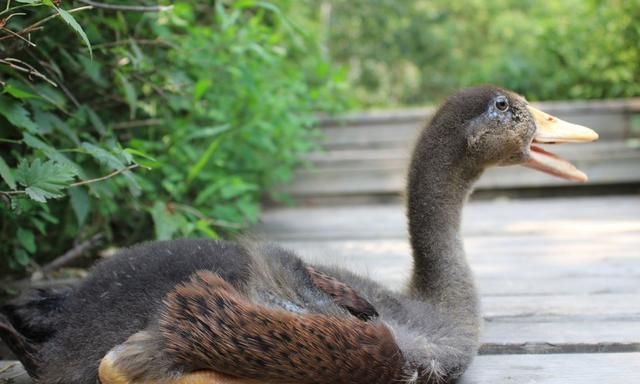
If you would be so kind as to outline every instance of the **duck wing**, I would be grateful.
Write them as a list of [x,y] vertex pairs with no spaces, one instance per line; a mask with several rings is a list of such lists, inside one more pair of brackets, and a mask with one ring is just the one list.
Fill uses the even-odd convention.
[[[156,329],[139,332],[107,355],[107,362],[133,381],[149,379],[146,372],[150,359],[169,361],[187,371],[210,370],[235,378],[267,382],[328,384],[333,383],[389,383],[398,377],[405,361],[389,328],[379,320],[366,322],[354,317],[317,314],[298,314],[253,303],[216,274],[209,271],[199,271],[188,281],[179,285],[166,296]],[[154,344],[162,350],[153,352]],[[321,276],[320,281],[325,282],[326,278]]]
[[372,304],[359,295],[357,291],[347,284],[340,281],[333,277],[321,272],[310,266],[306,266],[306,270],[313,284],[320,290],[332,297],[335,303],[349,311],[354,316],[364,321],[368,321],[379,316],[378,312]]

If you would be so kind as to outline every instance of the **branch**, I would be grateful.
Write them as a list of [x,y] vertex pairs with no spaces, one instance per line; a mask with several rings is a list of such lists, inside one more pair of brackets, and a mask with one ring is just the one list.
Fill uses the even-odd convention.
[[112,172],[111,173],[101,177],[82,181],[70,184],[69,187],[75,187],[79,186],[93,183],[101,181],[106,180],[123,172],[131,170],[136,168],[140,166],[139,164],[132,164],[128,166],[127,167],[116,170]]
[[[59,17],[60,13],[55,13],[36,22],[26,27],[22,30],[16,33],[21,34],[26,34],[31,32],[35,30],[43,24],[52,19]],[[93,9],[93,6],[84,6],[72,9],[71,9],[66,12],[70,13],[74,13],[80,11]],[[0,41],[9,38],[13,37],[12,35],[8,35],[0,37]]]
[[63,254],[44,266],[42,268],[40,272],[44,275],[48,274],[67,265],[98,245],[103,238],[103,233],[99,233],[75,246]]
[[[27,73],[29,75],[33,75],[47,82],[53,86],[58,87],[56,83],[46,77],[45,75],[38,71],[33,67],[26,63],[14,58],[8,58],[4,59],[0,59],[0,63],[5,64],[16,70]],[[14,62],[17,62],[25,66],[25,67],[19,65]]]
[[[51,68],[51,64],[45,61],[39,60],[31,50],[27,50],[27,54],[39,63],[49,75],[53,78],[57,77],[57,75]],[[65,86],[63,81],[59,81],[58,85],[60,88],[76,107],[76,108],[80,108],[80,104],[70,90]],[[63,80],[62,78],[57,80]],[[56,103],[51,103],[54,104]]]
[[154,6],[135,6],[123,5],[107,4],[89,0],[78,0],[79,2],[98,8],[108,10],[116,11],[139,12],[159,12],[171,10],[174,6],[164,6],[160,5]]
[[114,124],[112,127],[113,130],[119,130],[135,128],[159,125],[164,123],[164,119],[151,118],[151,119],[127,121]]
[[128,39],[120,40],[92,45],[93,50],[97,50],[122,45],[126,45],[131,44],[132,41],[139,45],[156,45],[165,46],[173,48],[177,48],[175,45],[167,41],[162,40],[158,39],[140,39],[126,38]]
[[[92,179],[79,181],[68,185],[66,188],[76,187],[93,183],[106,180],[119,174],[139,167],[139,164],[132,164],[126,167],[116,170],[104,176]],[[26,190],[13,190],[11,191],[0,191],[0,195],[9,196],[13,195],[26,194]]]
[[36,47],[36,44],[27,39],[19,34],[11,30],[6,28],[2,28],[1,30],[9,34],[22,40],[32,47]]

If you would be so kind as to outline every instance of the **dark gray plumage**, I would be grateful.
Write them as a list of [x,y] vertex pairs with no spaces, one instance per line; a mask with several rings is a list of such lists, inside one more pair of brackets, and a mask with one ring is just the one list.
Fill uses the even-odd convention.
[[[493,86],[484,86],[465,90],[452,96],[445,102],[419,137],[409,170],[408,189],[408,216],[414,260],[414,269],[407,293],[395,293],[368,279],[338,268],[313,267],[318,270],[348,285],[373,306],[380,316],[370,322],[383,322],[392,331],[404,362],[394,382],[417,383],[448,382],[460,376],[470,364],[477,350],[480,324],[477,294],[465,256],[459,230],[463,205],[476,180],[488,166],[521,163],[527,161],[536,126],[524,99],[517,95]],[[128,369],[157,378],[198,368],[217,368],[177,364],[163,350],[162,334],[157,333],[157,322],[166,304],[162,301],[178,284],[189,280],[196,271],[210,271],[217,274],[251,302],[300,314],[321,314],[334,317],[354,318],[351,313],[310,281],[306,264],[291,253],[274,245],[252,245],[204,240],[177,240],[166,242],[152,242],[133,247],[98,265],[82,284],[60,301],[55,310],[55,324],[45,336],[31,340],[33,351],[28,366],[39,383],[93,384],[96,379],[98,363],[107,352],[141,330],[154,336],[143,342],[144,347],[125,364]],[[23,320],[13,305],[10,320],[20,334],[28,339]],[[343,382],[329,375],[315,382]],[[49,321],[46,313],[38,313],[36,317]],[[242,375],[242,366],[236,370],[240,377],[261,378]],[[12,332],[4,330],[4,338]],[[304,370],[305,366],[290,368]],[[502,110],[506,101],[508,109]]]

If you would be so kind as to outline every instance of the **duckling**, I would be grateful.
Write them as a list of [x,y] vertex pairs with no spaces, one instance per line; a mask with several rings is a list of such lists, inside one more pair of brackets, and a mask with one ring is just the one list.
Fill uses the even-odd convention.
[[534,108],[521,95],[490,85],[461,90],[445,101],[419,136],[410,164],[407,187],[407,212],[414,265],[406,292],[396,293],[369,279],[340,268],[310,265],[289,251],[273,244],[243,244],[235,242],[187,239],[146,243],[130,248],[97,266],[87,279],[59,302],[55,316],[39,315],[49,327],[45,337],[38,340],[29,336],[29,327],[24,321],[24,306],[13,307],[13,317],[8,316],[0,330],[38,383],[88,384],[100,377],[103,384],[137,383],[206,384],[257,383],[448,383],[462,375],[478,350],[480,327],[478,297],[464,251],[460,231],[462,209],[475,182],[488,167],[520,164],[566,179],[585,182],[586,176],[568,162],[538,146],[542,143],[585,142],[597,139],[595,131],[563,121]]

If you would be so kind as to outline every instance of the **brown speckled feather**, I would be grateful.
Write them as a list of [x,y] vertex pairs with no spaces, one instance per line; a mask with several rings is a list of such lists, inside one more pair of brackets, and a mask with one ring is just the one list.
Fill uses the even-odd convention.
[[307,266],[306,270],[315,286],[333,298],[336,303],[349,311],[354,316],[362,320],[368,321],[375,317],[378,317],[378,313],[373,305],[361,296],[350,286],[328,275],[318,271],[311,266]]
[[210,272],[198,272],[191,280],[180,285],[167,296],[160,320],[160,332],[165,340],[165,351],[174,361],[199,369],[209,369],[237,377],[257,379],[271,382],[320,384],[353,383],[371,384],[392,382],[400,373],[404,359],[390,331],[382,322],[364,322],[354,318],[312,314],[295,314],[282,310],[268,308],[251,303],[221,278]]

